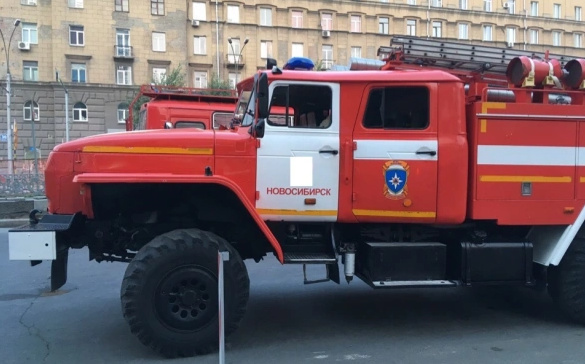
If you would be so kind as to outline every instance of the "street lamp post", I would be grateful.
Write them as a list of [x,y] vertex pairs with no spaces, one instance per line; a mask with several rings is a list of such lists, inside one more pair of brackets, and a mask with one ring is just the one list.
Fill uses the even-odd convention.
[[12,140],[11,125],[11,115],[10,111],[11,103],[11,79],[9,58],[10,52],[10,47],[13,36],[16,29],[20,24],[20,19],[16,19],[14,22],[14,27],[10,36],[7,48],[1,28],[0,30],[0,35],[2,39],[5,51],[7,72],[6,77],[6,95],[7,103],[6,107],[7,129],[7,148],[8,170],[8,174],[12,175],[14,171],[13,168]]
[[237,86],[238,81],[239,69],[239,61],[241,57],[242,52],[246,45],[249,41],[249,38],[245,38],[244,45],[242,46],[238,55],[236,55],[232,42],[232,37],[228,38],[228,43],[229,43],[232,50],[232,56],[233,54],[235,58],[236,56],[236,68],[237,72],[236,73],[236,78],[235,83]]

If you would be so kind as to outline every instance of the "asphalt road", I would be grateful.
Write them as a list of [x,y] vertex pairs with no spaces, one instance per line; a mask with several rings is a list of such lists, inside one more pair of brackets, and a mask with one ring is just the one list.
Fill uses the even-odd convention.
[[[570,324],[558,314],[546,294],[525,289],[421,289],[374,291],[357,279],[350,285],[329,283],[303,286],[301,266],[282,266],[269,256],[265,262],[248,264],[251,281],[251,296],[246,316],[240,328],[226,343],[226,363],[449,363],[585,363],[585,327]],[[53,294],[48,293],[50,266],[47,261],[33,268],[26,262],[8,262],[7,229],[0,229],[0,362],[6,363],[218,363],[218,354],[174,360],[163,359],[142,345],[130,332],[122,316],[119,300],[119,288],[125,267],[124,263],[88,263],[87,250],[72,250],[69,261],[69,281],[61,290]]]

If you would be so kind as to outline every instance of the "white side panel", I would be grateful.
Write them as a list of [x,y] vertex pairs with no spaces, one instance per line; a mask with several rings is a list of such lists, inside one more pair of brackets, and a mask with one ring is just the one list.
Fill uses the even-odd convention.
[[27,231],[25,232],[9,232],[8,236],[9,244],[9,260],[56,260],[56,237],[54,231],[41,231],[35,232]]
[[[320,150],[333,150],[340,151],[339,132],[339,84],[318,84],[329,86],[332,90],[332,123],[328,129],[291,128],[266,124],[264,136],[257,151],[257,178],[256,183],[259,198],[256,202],[256,208],[264,220],[309,221],[337,221],[339,186],[339,154],[319,153]],[[307,198],[316,198],[316,204],[311,205],[304,204]],[[270,85],[270,95],[279,82],[275,82]],[[302,84],[311,84],[309,81]]]
[[[383,160],[393,159],[404,160],[438,160],[438,143],[436,139],[434,140],[356,140],[357,148],[354,152],[354,159]],[[419,151],[433,151],[437,153],[433,156],[426,154],[415,154]]]
[[[530,166],[534,165],[545,166],[572,166],[576,165],[577,159],[576,153],[579,148],[573,147],[558,147],[536,146],[509,146],[487,145],[478,145],[478,164],[483,165],[513,165]],[[585,162],[585,159],[579,159]]]

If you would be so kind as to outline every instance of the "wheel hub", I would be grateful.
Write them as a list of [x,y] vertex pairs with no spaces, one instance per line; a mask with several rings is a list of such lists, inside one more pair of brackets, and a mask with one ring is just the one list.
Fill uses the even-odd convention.
[[193,266],[185,266],[176,269],[165,276],[161,281],[158,287],[156,295],[155,304],[156,311],[160,319],[167,325],[175,329],[184,330],[195,331],[205,326],[213,320],[217,313],[217,281],[214,275],[201,267]]

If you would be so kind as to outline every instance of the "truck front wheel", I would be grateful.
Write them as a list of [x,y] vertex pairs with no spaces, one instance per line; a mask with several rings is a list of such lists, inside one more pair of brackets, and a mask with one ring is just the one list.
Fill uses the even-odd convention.
[[565,314],[572,320],[581,324],[585,324],[585,239],[581,238],[575,238],[558,266],[550,266],[548,272],[548,292],[553,300],[561,310]]
[[230,260],[224,263],[225,331],[226,336],[235,331],[244,315],[249,295],[249,280],[246,267],[236,250],[226,241],[215,234],[195,229],[173,231],[160,235],[140,249],[135,257],[128,265],[121,287],[121,298],[123,315],[130,326],[131,332],[135,334],[143,344],[168,357],[184,357],[208,353],[217,349],[219,332],[218,322],[217,253],[220,246],[227,248]]

